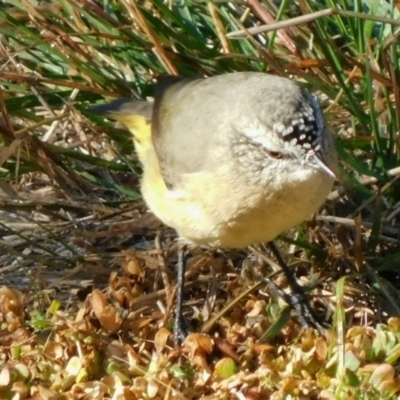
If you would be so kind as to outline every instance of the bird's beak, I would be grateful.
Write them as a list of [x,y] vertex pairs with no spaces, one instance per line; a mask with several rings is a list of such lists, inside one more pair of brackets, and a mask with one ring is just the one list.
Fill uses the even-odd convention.
[[317,170],[326,174],[332,178],[336,180],[338,179],[336,175],[332,170],[319,155],[315,154],[314,154],[309,157],[308,158],[306,163],[311,167]]

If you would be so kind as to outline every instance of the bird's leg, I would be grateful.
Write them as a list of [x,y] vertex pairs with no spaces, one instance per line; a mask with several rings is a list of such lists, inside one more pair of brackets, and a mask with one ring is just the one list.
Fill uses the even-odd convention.
[[311,326],[318,330],[320,333],[325,334],[324,324],[316,314],[314,310],[311,306],[302,286],[297,281],[291,269],[287,265],[275,243],[271,240],[268,244],[272,252],[286,276],[293,293],[292,295],[289,295],[279,289],[278,290],[284,299],[297,313],[298,321],[302,327],[306,328]]
[[187,258],[187,245],[181,245],[178,252],[178,262],[177,267],[178,271],[177,276],[177,294],[176,296],[177,300],[175,312],[174,331],[174,342],[177,347],[184,341],[188,334],[188,330],[185,322],[183,316],[183,301],[184,291],[185,277],[185,273]]

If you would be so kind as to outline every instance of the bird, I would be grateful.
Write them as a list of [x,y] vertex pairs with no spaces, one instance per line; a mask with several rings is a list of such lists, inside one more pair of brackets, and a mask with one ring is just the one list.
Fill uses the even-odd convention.
[[[143,171],[141,186],[142,195],[150,210],[165,224],[175,229],[182,245],[178,255],[178,287],[174,334],[175,343],[182,343],[187,333],[183,323],[182,307],[187,246],[207,246],[213,248],[242,248],[264,242],[272,244],[277,236],[307,219],[324,203],[336,179],[337,159],[333,135],[325,120],[318,99],[305,88],[290,79],[261,72],[234,72],[210,77],[190,78],[166,75],[159,77],[155,86],[153,102],[133,99],[119,99],[106,104],[92,106],[88,111],[121,122],[130,130]],[[302,289],[292,274],[289,280],[293,289]],[[287,276],[291,271],[280,259],[280,263]],[[275,244],[272,251],[279,258]]]

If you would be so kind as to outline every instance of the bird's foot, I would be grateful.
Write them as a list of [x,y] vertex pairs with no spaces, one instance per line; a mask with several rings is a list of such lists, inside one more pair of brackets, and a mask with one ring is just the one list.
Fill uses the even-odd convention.
[[327,322],[319,316],[316,313],[312,306],[311,306],[302,286],[298,285],[296,292],[289,295],[286,294],[286,300],[290,306],[294,309],[296,314],[296,318],[299,324],[305,329],[311,327],[318,330],[323,336],[326,329],[330,326]]
[[303,287],[296,282],[296,284],[292,286],[293,293],[289,294],[281,289],[272,281],[268,278],[265,277],[261,279],[267,283],[269,287],[292,308],[295,312],[297,321],[301,326],[302,328],[307,329],[311,327],[318,330],[321,334],[325,335],[325,329],[329,326],[326,321],[325,321],[318,316],[313,308],[310,304]]
[[192,332],[185,320],[182,318],[175,318],[174,324],[173,335],[174,343],[176,347],[180,347],[189,334],[192,333]]

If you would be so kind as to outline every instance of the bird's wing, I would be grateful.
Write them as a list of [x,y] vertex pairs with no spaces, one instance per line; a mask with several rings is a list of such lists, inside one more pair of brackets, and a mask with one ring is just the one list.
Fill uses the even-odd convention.
[[202,79],[185,79],[174,77],[164,77],[160,79],[156,87],[152,125],[152,138],[159,160],[164,180],[169,188],[177,187],[185,175],[207,170],[213,170],[226,161],[229,151],[229,132],[231,121],[240,100],[229,97],[238,95],[236,86],[230,87],[235,81],[235,77],[224,75],[218,77]]

